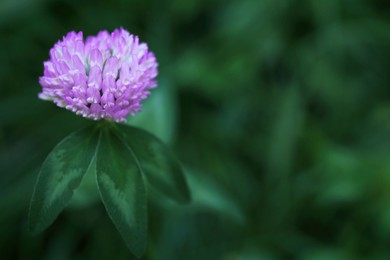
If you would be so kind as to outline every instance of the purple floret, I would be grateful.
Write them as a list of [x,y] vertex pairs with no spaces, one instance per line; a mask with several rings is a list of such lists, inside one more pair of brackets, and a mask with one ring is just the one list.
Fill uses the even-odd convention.
[[153,53],[148,50],[148,46],[144,43],[140,43],[138,37],[133,35],[122,28],[116,30],[110,34],[106,31],[102,31],[96,36],[88,37],[84,43],[82,32],[70,32],[50,50],[50,60],[44,63],[44,74],[39,81],[42,87],[42,91],[38,97],[44,100],[51,100],[58,106],[72,111],[79,115],[96,120],[105,119],[121,122],[125,121],[128,114],[133,115],[140,111],[141,105],[140,101],[148,97],[150,89],[157,86],[155,79],[158,73],[156,59]]

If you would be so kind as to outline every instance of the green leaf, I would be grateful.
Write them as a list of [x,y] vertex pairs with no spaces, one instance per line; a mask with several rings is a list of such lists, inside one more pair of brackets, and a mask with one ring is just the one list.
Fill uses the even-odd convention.
[[102,128],[101,132],[96,165],[98,186],[103,203],[110,217],[118,230],[124,239],[128,247],[135,256],[140,257],[144,252],[146,247],[147,233],[147,200],[145,187],[141,170],[139,163],[134,155],[127,145],[109,128]]
[[97,130],[88,127],[71,134],[65,138],[53,149],[44,162],[40,171],[30,205],[29,218],[29,229],[34,234],[38,233],[44,230],[54,221],[70,200],[75,190],[79,185],[84,175],[90,166],[93,159],[96,153],[96,148],[98,137]]
[[67,207],[72,210],[77,210],[85,208],[90,206],[96,203],[100,203],[101,201],[100,195],[98,189],[96,181],[96,165],[97,155],[91,163],[91,167],[87,171],[82,180],[79,186],[75,192],[70,202]]
[[157,190],[175,200],[181,203],[188,203],[191,199],[187,183],[182,169],[178,161],[170,149],[166,146],[156,137],[141,129],[126,125],[118,125],[119,133],[134,153],[149,183]]

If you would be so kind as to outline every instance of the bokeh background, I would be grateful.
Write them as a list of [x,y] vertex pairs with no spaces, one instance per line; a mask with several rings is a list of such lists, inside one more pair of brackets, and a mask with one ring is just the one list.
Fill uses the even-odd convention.
[[390,2],[386,0],[205,0],[194,1],[126,0],[0,0],[0,259],[132,259],[131,255],[107,216],[93,189],[85,183],[71,203],[47,231],[35,237],[28,235],[26,223],[29,202],[40,165],[55,144],[71,132],[91,122],[36,98],[40,89],[38,78],[43,72],[43,63],[54,43],[69,31],[83,31],[85,35],[94,35],[102,29],[112,30],[121,26],[140,36],[156,54],[159,62],[159,86],[144,104],[144,110],[128,122],[149,130],[172,147],[184,166],[194,201],[188,205],[178,205],[158,195],[151,195],[149,205],[149,243],[144,259],[221,259],[230,260],[289,259],[390,259]]

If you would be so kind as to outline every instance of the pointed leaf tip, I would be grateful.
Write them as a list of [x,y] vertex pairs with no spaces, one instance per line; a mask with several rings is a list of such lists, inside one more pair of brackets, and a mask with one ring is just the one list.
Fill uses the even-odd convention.
[[147,200],[146,191],[142,174],[137,160],[124,142],[109,128],[101,129],[96,167],[97,171],[97,179],[99,191],[104,205],[109,216],[120,233],[129,249],[135,256],[140,257],[144,254],[146,248],[147,236]]
[[95,130],[88,127],[70,134],[59,143],[54,148],[47,157],[42,166],[37,179],[30,205],[28,223],[29,229],[32,234],[37,234],[50,226],[72,198],[74,192],[80,184],[83,177],[87,170],[90,166],[96,151],[97,140],[98,136]]

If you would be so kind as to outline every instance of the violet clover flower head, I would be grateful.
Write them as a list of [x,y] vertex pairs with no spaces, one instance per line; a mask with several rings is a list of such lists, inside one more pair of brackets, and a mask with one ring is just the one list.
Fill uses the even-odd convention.
[[43,91],[38,95],[40,99],[53,101],[57,106],[65,108],[74,112],[78,115],[96,120],[105,119],[121,122],[125,121],[128,114],[135,115],[141,108],[141,100],[145,99],[150,93],[150,89],[157,86],[155,79],[158,73],[156,59],[153,53],[148,50],[148,46],[144,43],[140,43],[138,38],[122,28],[116,30],[110,34],[106,31],[99,32],[97,36],[88,37],[84,43],[82,33],[69,32],[62,41],[58,41],[50,51],[50,60],[44,62],[44,74],[39,80]]

